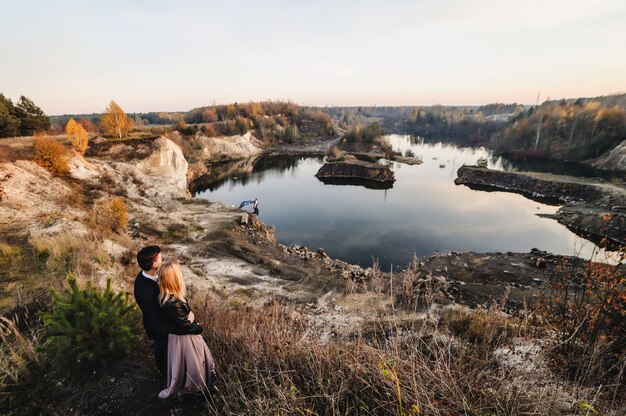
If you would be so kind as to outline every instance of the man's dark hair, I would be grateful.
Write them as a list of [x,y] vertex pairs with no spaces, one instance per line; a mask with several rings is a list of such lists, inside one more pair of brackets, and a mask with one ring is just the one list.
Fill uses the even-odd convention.
[[156,245],[151,245],[153,246],[148,246],[141,248],[137,254],[137,261],[142,270],[149,271],[152,267],[156,257],[161,251],[160,247]]

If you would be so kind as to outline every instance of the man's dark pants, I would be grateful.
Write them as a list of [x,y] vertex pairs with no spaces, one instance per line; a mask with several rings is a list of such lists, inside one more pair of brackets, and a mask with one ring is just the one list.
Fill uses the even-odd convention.
[[167,360],[168,346],[167,337],[163,340],[153,340],[152,345],[156,365],[162,377],[167,375]]

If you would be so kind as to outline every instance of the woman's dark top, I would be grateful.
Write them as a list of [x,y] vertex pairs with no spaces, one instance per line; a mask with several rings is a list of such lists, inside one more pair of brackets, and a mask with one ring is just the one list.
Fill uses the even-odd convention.
[[187,317],[190,311],[188,304],[177,299],[171,296],[163,306],[162,306],[165,318],[172,327],[176,329],[175,333],[180,335],[183,334],[200,334],[203,330],[202,326],[196,322],[190,322]]

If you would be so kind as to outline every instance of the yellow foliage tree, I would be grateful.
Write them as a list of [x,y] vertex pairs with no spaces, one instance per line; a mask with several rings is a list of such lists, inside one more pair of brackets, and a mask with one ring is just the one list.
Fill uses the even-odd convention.
[[126,136],[132,128],[132,120],[127,116],[119,105],[112,100],[106,110],[106,113],[102,115],[101,124],[107,134],[119,138]]
[[72,118],[68,122],[65,130],[73,148],[80,153],[84,154],[87,148],[88,144],[88,134],[82,125],[78,123]]
[[34,144],[35,152],[34,161],[55,175],[66,175],[69,171],[68,158],[67,149],[60,143],[56,140],[46,136],[40,135],[36,137]]

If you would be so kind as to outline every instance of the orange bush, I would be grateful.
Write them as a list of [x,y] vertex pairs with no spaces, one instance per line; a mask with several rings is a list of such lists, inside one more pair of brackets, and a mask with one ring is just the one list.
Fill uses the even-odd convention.
[[68,156],[67,149],[60,143],[56,140],[52,138],[44,136],[40,136],[35,139],[34,145],[35,151],[34,161],[46,169],[50,172],[56,175],[63,175],[69,173]]
[[114,197],[109,199],[103,199],[94,205],[94,217],[98,225],[118,233],[123,232],[128,224],[128,218],[127,207],[122,197]]

